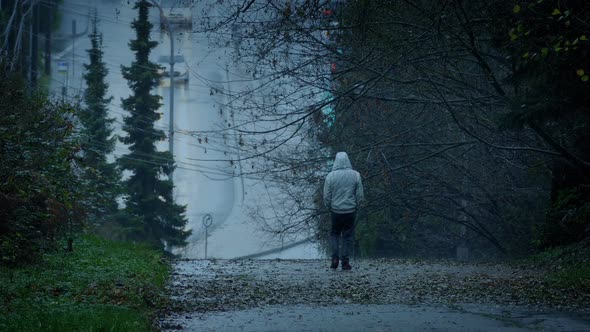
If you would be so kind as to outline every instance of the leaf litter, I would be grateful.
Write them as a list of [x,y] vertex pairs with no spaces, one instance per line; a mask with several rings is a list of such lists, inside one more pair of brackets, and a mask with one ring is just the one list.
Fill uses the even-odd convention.
[[459,303],[510,305],[521,305],[550,308],[554,310],[590,312],[590,293],[581,290],[558,288],[544,280],[544,270],[528,267],[522,268],[501,264],[473,264],[450,261],[417,261],[398,259],[355,260],[352,271],[333,270],[328,267],[330,262],[321,260],[181,260],[176,262],[167,290],[171,299],[169,307],[161,313],[163,323],[169,315],[200,314],[212,312],[242,310],[271,305],[295,305],[300,304],[326,306],[341,304],[444,304],[451,305]]

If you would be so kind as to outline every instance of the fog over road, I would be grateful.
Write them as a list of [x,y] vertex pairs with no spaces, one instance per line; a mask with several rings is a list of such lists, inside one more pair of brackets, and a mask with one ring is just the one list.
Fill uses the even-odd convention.
[[[174,116],[174,155],[178,167],[173,175],[176,187],[175,195],[177,202],[186,205],[189,226],[193,231],[189,246],[180,252],[187,258],[204,258],[204,230],[202,219],[205,214],[213,216],[213,225],[209,228],[208,247],[208,257],[231,258],[253,255],[271,250],[264,258],[317,258],[323,256],[315,245],[306,242],[283,251],[273,249],[289,245],[259,232],[248,214],[264,200],[263,207],[272,205],[272,184],[267,183],[260,177],[240,177],[241,167],[250,166],[234,161],[239,159],[239,147],[233,127],[234,121],[228,108],[227,94],[219,92],[241,89],[241,84],[236,78],[241,69],[239,64],[232,63],[226,49],[217,47],[220,38],[230,38],[217,35],[213,41],[205,34],[179,29],[175,33],[175,54],[184,56],[189,74],[188,84],[175,85]],[[72,36],[72,20],[76,20],[76,31],[83,31],[89,23],[89,14],[96,8],[99,21],[99,30],[103,35],[104,57],[108,70],[109,95],[113,97],[110,107],[110,116],[115,118],[114,129],[116,135],[123,135],[121,128],[126,111],[121,109],[121,98],[129,97],[130,91],[121,74],[121,65],[129,66],[134,57],[127,44],[136,35],[130,25],[137,14],[127,2],[103,1],[65,0],[61,6],[63,18],[60,35]],[[54,51],[51,93],[56,98],[61,98],[64,86],[67,100],[76,100],[82,95],[85,84],[83,78],[83,64],[89,62],[86,50],[91,47],[87,34],[74,39],[68,37],[58,51]],[[169,33],[160,30],[157,9],[152,9],[151,16],[153,25],[152,38],[160,43],[150,56],[155,63],[160,56],[170,54]],[[159,86],[155,91],[163,97],[161,111],[162,117],[155,126],[168,134],[170,94],[169,86]],[[201,13],[212,8],[207,2],[199,2],[193,9],[193,26],[197,26]],[[118,142],[113,157],[118,157],[127,153],[126,147]],[[158,145],[159,150],[168,150],[168,140]],[[59,63],[67,64],[68,72],[59,71]],[[291,240],[296,242],[308,237],[303,233],[301,237]]]

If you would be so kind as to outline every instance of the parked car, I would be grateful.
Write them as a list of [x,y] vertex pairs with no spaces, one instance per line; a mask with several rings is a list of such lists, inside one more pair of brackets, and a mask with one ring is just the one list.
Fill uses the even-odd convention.
[[[174,58],[174,72],[172,76],[175,84],[187,84],[189,80],[189,75],[188,68],[182,55],[176,55]],[[169,86],[171,82],[170,81],[171,76],[170,73],[170,56],[159,56],[158,63],[165,68],[159,70],[160,76],[160,85]]]

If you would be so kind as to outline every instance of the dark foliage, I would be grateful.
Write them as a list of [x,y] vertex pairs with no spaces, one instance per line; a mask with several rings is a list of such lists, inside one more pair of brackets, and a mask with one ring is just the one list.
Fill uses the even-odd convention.
[[74,221],[82,220],[87,207],[92,204],[84,197],[84,188],[83,173],[76,161],[79,145],[74,132],[74,108],[65,104],[53,104],[43,96],[27,94],[25,86],[21,79],[2,70],[0,81],[0,191],[0,256],[2,264],[10,265],[33,259],[43,250],[53,247],[57,238],[66,231],[72,228]]
[[514,3],[511,25],[508,31],[509,40],[504,45],[510,51],[515,63],[514,78],[516,91],[513,111],[506,121],[512,125],[532,127],[563,157],[552,162],[551,205],[541,234],[540,245],[545,246],[561,245],[576,242],[590,235],[590,215],[589,211],[590,197],[590,93],[590,27],[588,23],[590,16],[590,3],[586,1],[570,0],[566,1],[518,1]]

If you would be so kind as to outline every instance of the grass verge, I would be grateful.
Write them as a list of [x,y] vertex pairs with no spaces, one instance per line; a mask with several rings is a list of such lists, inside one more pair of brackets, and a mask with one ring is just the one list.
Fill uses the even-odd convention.
[[590,239],[572,245],[552,248],[533,256],[527,259],[534,265],[545,268],[548,273],[545,275],[545,279],[549,284],[558,288],[573,290],[585,293],[590,295]]
[[0,331],[152,331],[152,316],[155,310],[165,305],[166,299],[162,294],[170,267],[160,252],[143,245],[108,241],[95,236],[84,235],[74,243],[74,252],[49,253],[43,256],[42,261],[37,264],[16,268],[11,271],[3,268],[0,272]]

